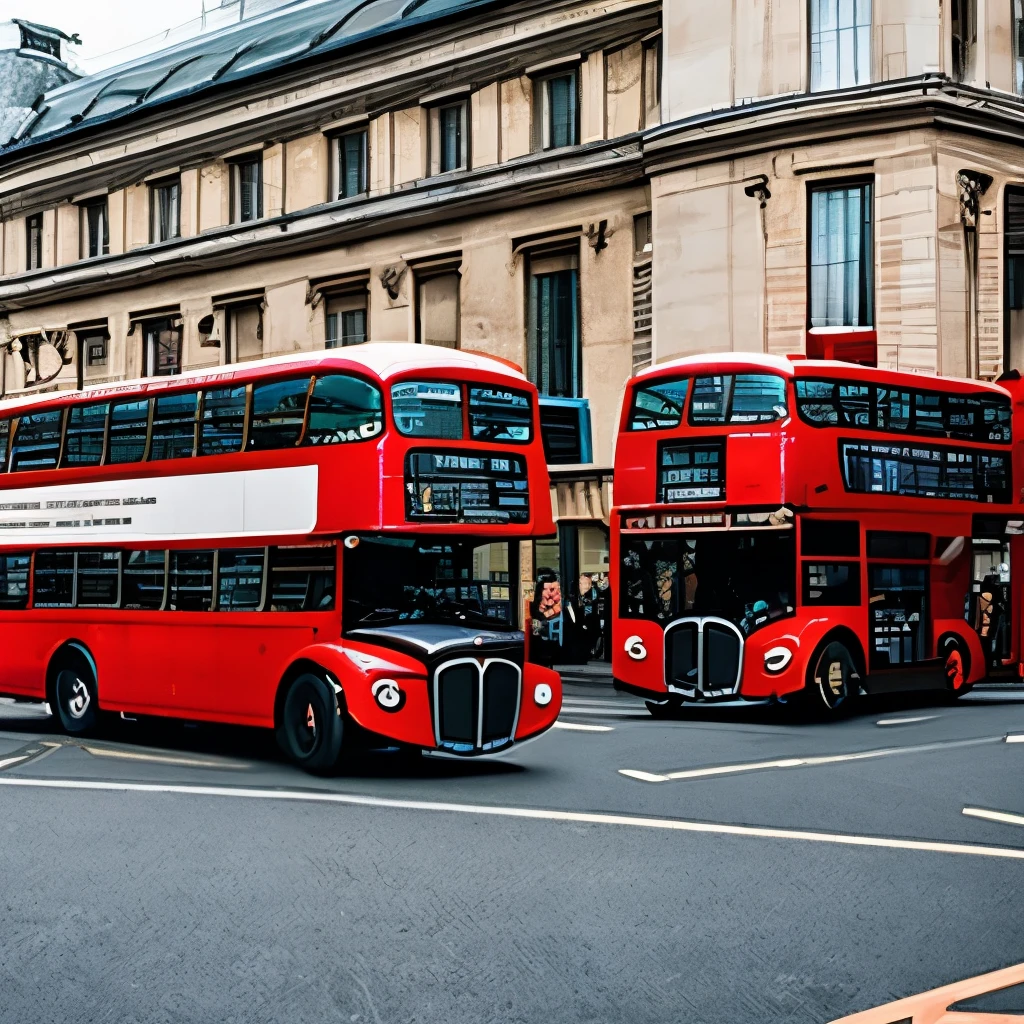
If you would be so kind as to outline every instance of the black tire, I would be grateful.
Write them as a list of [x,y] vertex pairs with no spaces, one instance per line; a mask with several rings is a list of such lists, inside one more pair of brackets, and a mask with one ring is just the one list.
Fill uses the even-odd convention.
[[276,733],[278,745],[287,758],[299,767],[311,773],[329,772],[336,764],[340,755],[344,734],[344,710],[332,686],[321,676],[308,671],[297,676],[288,684],[281,701]]
[[652,700],[646,700],[645,703],[647,709],[653,718],[660,720],[672,719],[677,716],[680,710],[680,702],[671,698],[663,702],[656,702]]
[[851,706],[859,691],[860,677],[854,658],[846,646],[837,639],[824,644],[812,661],[807,684],[807,690],[813,705],[831,715],[837,715]]
[[969,648],[965,641],[954,633],[943,635],[939,642],[938,652],[944,663],[944,673],[946,681],[946,694],[949,700],[955,700],[968,693],[973,687],[964,681],[969,678],[971,667],[971,660]]
[[68,650],[60,654],[52,669],[53,688],[52,693],[54,711],[64,731],[70,735],[87,735],[96,731],[99,723],[99,710],[97,681],[89,660],[80,651]]

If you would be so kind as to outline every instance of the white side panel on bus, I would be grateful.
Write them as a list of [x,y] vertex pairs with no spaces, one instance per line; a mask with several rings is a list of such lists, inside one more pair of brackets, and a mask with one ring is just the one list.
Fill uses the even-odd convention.
[[317,522],[318,469],[317,465],[223,473],[203,473],[0,491],[0,545],[71,545],[84,542],[130,543],[198,539],[225,539],[261,535],[298,535],[311,533]]

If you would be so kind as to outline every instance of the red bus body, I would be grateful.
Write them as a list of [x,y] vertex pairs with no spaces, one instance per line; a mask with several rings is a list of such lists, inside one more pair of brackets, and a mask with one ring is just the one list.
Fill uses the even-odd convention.
[[[486,357],[404,344],[373,344],[326,354],[304,355],[1,403],[0,554],[9,579],[0,581],[0,693],[52,701],[54,660],[71,645],[93,666],[100,708],[110,711],[274,728],[279,717],[282,686],[298,672],[311,669],[329,681],[350,719],[368,733],[411,747],[465,755],[497,752],[549,729],[561,708],[559,677],[525,661],[514,568],[519,539],[554,534],[535,388],[520,374]],[[518,396],[521,438],[527,421],[530,440],[511,443],[472,436],[468,396]],[[57,408],[62,412],[58,468],[20,469],[19,431],[41,431],[30,417]],[[447,437],[402,435],[394,417],[400,392],[443,416]],[[104,445],[100,466],[67,465],[69,452],[87,451],[70,409],[109,404],[92,442]],[[130,451],[130,440],[115,432],[114,415],[146,402],[148,430],[142,459],[112,463]],[[187,433],[187,413],[173,421],[175,401],[188,408],[195,392],[194,451],[153,459]],[[503,570],[475,581],[457,559],[484,564],[501,555]],[[126,592],[157,604],[161,552],[166,552],[160,607],[126,607]],[[115,607],[81,607],[113,597],[115,565],[118,576]],[[430,479],[422,488],[412,477],[414,465]],[[27,596],[19,573],[31,558]],[[357,394],[369,411],[354,411],[349,393]],[[44,444],[23,461],[51,457]],[[463,665],[448,684],[451,661]],[[375,572],[377,553],[388,563]],[[449,405],[431,404],[435,392]]]
[[[615,594],[613,672],[618,684],[661,702],[770,700],[804,690],[822,690],[827,706],[859,693],[947,686],[959,693],[986,675],[991,659],[987,640],[967,621],[973,581],[972,542],[1008,546],[1021,525],[1015,482],[1021,479],[1011,438],[1013,403],[1010,391],[997,385],[925,377],[839,363],[738,355],[682,359],[646,370],[627,385],[616,445],[610,560]],[[1019,636],[1006,610],[1001,664],[1018,657]]]

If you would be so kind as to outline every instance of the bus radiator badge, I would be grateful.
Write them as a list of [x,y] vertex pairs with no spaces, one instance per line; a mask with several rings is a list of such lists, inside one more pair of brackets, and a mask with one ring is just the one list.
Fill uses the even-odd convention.
[[399,687],[396,681],[392,679],[382,679],[374,683],[371,690],[373,696],[378,706],[387,713],[396,713],[404,707],[406,700],[406,695]]

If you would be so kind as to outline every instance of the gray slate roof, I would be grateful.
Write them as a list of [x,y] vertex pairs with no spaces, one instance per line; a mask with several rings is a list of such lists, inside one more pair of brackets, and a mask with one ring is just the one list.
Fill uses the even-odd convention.
[[355,44],[490,4],[494,0],[331,0],[310,6],[292,7],[200,36],[126,64],[73,82],[45,94],[36,105],[36,116],[23,127],[16,140],[0,152],[9,153],[137,111],[145,110],[309,59],[350,47]]

